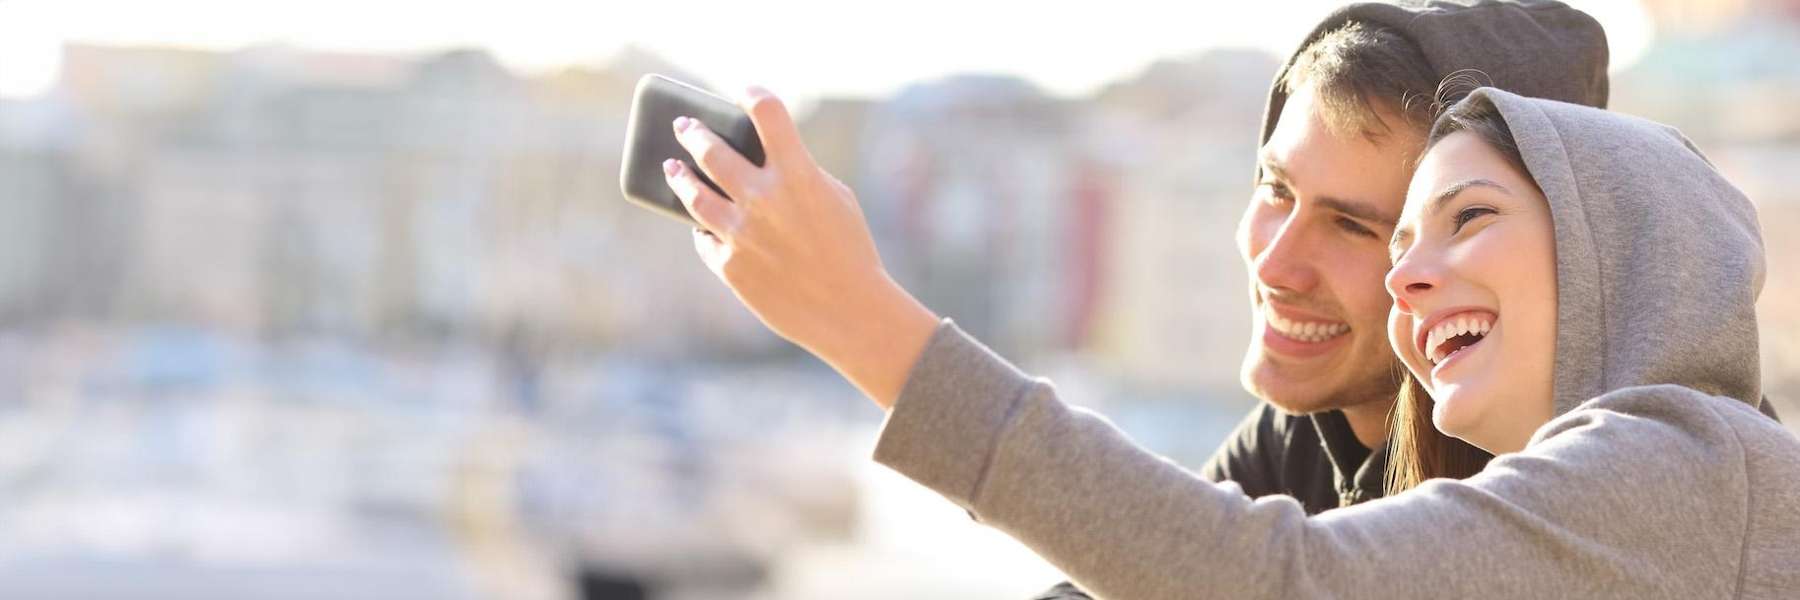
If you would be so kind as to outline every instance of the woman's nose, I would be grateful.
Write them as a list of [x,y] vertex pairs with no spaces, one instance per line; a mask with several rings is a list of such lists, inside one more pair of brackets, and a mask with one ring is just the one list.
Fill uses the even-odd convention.
[[1385,278],[1385,285],[1398,310],[1410,314],[1415,313],[1411,305],[1419,300],[1436,286],[1437,282],[1436,270],[1424,264],[1414,256],[1407,256],[1393,266]]

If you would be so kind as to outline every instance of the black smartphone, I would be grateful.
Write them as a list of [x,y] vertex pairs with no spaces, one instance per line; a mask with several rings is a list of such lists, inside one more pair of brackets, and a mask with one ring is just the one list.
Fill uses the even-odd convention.
[[640,79],[635,91],[628,124],[620,176],[621,188],[625,198],[644,207],[696,226],[697,222],[669,187],[661,166],[669,158],[681,159],[707,185],[722,195],[730,197],[697,166],[688,152],[676,139],[672,124],[677,117],[685,116],[699,120],[755,165],[761,166],[766,158],[757,133],[748,115],[734,103],[704,90],[660,75],[650,74]]

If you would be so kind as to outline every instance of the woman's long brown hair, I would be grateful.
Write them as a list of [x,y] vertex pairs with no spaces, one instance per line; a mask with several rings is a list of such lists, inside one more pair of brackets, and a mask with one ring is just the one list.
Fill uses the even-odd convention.
[[1429,479],[1442,477],[1462,479],[1481,471],[1493,456],[1465,442],[1439,432],[1432,423],[1433,401],[1420,383],[1409,373],[1404,375],[1392,414],[1385,485],[1387,495],[1394,495],[1417,486]]

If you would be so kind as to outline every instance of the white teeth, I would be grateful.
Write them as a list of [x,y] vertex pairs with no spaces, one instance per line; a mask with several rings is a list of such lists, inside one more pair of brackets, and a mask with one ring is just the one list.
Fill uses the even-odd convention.
[[1349,327],[1343,323],[1301,322],[1286,319],[1276,314],[1271,310],[1264,310],[1265,321],[1279,333],[1285,337],[1301,341],[1314,343],[1324,341],[1338,336],[1348,331]]
[[1484,313],[1471,313],[1442,321],[1426,334],[1425,355],[1433,364],[1440,363],[1448,357],[1449,353],[1442,351],[1439,347],[1446,341],[1459,335],[1472,334],[1485,337],[1491,330],[1493,325],[1492,317]]

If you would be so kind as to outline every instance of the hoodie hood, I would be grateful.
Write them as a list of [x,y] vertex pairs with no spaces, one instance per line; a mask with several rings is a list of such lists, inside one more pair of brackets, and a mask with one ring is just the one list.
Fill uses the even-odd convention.
[[1467,2],[1402,0],[1396,3],[1353,3],[1337,9],[1316,25],[1278,71],[1269,91],[1259,142],[1265,144],[1273,133],[1288,96],[1281,86],[1300,51],[1325,34],[1355,21],[1393,30],[1416,45],[1439,81],[1461,70],[1474,69],[1486,75],[1484,83],[1528,96],[1551,99],[1605,108],[1608,100],[1608,48],[1604,30],[1591,16],[1554,0],[1529,0],[1505,2],[1482,0]]
[[1494,88],[1481,88],[1463,101],[1492,104],[1506,120],[1529,172],[1549,202],[1555,229],[1558,308],[1553,391],[1555,415],[1563,415],[1587,400],[1621,388],[1659,384],[1673,384],[1758,405],[1760,375],[1755,303],[1764,282],[1765,267],[1762,241],[1755,209],[1745,195],[1723,178],[1690,141],[1673,128],[1639,118],[1566,103],[1524,97]]
[[[1266,143],[1274,131],[1288,96],[1282,85],[1300,52],[1320,37],[1355,21],[1391,30],[1417,46],[1433,74],[1440,81],[1463,69],[1480,70],[1488,83],[1531,96],[1604,107],[1608,99],[1608,47],[1604,31],[1591,16],[1554,0],[1529,0],[1506,2],[1490,0],[1433,1],[1401,0],[1395,3],[1368,2],[1348,4],[1332,12],[1313,28],[1277,72],[1270,88],[1258,145]],[[1336,482],[1371,482],[1351,487],[1378,495],[1387,450],[1379,447],[1361,470],[1333,461]],[[1337,426],[1329,416],[1312,415],[1315,427],[1327,446],[1356,444],[1348,426]],[[1262,180],[1259,164],[1253,182]],[[1369,478],[1355,474],[1373,469]]]

